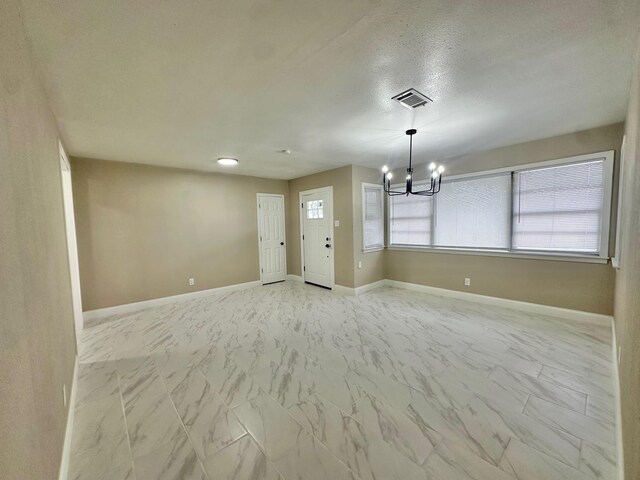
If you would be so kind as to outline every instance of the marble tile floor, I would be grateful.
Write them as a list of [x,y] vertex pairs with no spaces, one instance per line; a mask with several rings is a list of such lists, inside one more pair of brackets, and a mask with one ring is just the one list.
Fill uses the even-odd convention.
[[79,369],[69,478],[88,480],[170,480],[426,479],[469,480],[614,479],[616,466],[610,328],[541,316],[386,287],[356,297],[343,295],[295,282],[286,282],[156,307],[132,314],[116,316],[83,331],[79,337]]

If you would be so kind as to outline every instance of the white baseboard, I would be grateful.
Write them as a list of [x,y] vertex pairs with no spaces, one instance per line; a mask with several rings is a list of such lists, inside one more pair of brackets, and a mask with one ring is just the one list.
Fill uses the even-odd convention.
[[182,301],[201,297],[216,293],[221,293],[245,289],[260,285],[262,283],[258,280],[239,284],[231,285],[210,289],[176,295],[116,306],[83,312],[83,318],[85,326],[90,322],[114,315],[134,312],[152,307],[168,304],[178,301]]
[[69,465],[71,449],[71,444],[74,421],[78,373],[79,365],[78,356],[76,355],[75,360],[73,378],[69,397],[67,420],[62,455],[59,473],[59,480],[67,480],[68,478]]
[[382,287],[386,285],[388,281],[386,279],[382,279],[375,282],[374,282],[364,285],[355,288],[355,294],[357,295],[362,294],[374,289]]
[[422,292],[440,296],[459,299],[484,304],[519,310],[524,312],[556,317],[585,322],[605,326],[611,326],[612,316],[563,308],[525,302],[458,291],[386,279],[386,285],[388,286]]
[[356,293],[355,288],[342,286],[343,285],[339,285],[335,284],[333,290],[337,293],[339,293],[345,295],[356,295]]
[[[580,321],[606,326],[611,326],[612,316],[550,306],[469,293],[388,279],[384,279],[355,288],[335,285],[333,290],[337,293],[351,295],[358,295],[380,287],[387,286],[404,289],[484,304],[509,308],[526,312]],[[260,285],[260,280],[245,283],[154,299],[84,312],[83,319],[85,324],[113,315],[133,312],[160,305],[202,297],[212,294],[245,289]],[[302,283],[302,277],[294,274],[288,274],[286,279]]]
[[615,410],[616,451],[617,453],[617,480],[624,480],[624,454],[622,428],[621,405],[620,382],[619,376],[617,336],[616,335],[615,323],[612,319],[611,325],[612,331],[612,350],[614,390]]
[[[530,313],[561,318],[610,327],[612,320],[612,316],[539,304],[469,293],[388,279],[384,279],[354,288],[335,285],[333,290],[337,293],[351,295],[359,295],[374,289],[387,286],[420,292],[445,297],[517,310]],[[289,275],[290,280],[302,281],[301,276]]]

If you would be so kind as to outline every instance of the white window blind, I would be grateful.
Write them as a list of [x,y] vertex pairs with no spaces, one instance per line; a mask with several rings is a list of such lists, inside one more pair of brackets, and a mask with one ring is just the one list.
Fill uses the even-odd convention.
[[600,244],[603,212],[604,166],[604,158],[595,161],[515,172],[513,190],[513,249],[598,253],[600,249]]
[[400,245],[409,245],[424,246],[431,245],[431,238],[433,207],[432,197],[425,197],[413,195],[407,196],[401,195],[390,197],[390,228],[391,244]]
[[508,249],[510,242],[510,229],[511,173],[499,175],[466,179],[443,183],[435,201],[434,240],[434,245],[444,247],[462,247]]
[[363,245],[364,249],[378,248],[384,246],[384,219],[383,196],[382,186],[378,185],[369,185],[363,184]]

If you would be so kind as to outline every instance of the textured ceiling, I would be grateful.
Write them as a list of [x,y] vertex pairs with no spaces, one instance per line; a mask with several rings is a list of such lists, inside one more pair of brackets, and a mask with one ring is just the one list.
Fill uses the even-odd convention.
[[[237,156],[241,165],[226,172],[287,179],[349,163],[373,166],[405,164],[409,146],[403,130],[417,127],[414,150],[418,163],[580,130],[621,121],[625,117],[634,45],[640,18],[638,0],[459,0],[374,1],[370,0],[225,0],[23,0],[23,15],[36,60],[67,146],[72,155],[215,171],[224,170],[214,163],[218,156]],[[435,101],[413,112],[390,100],[391,96],[413,86]],[[278,154],[280,149],[291,149],[291,155]]]

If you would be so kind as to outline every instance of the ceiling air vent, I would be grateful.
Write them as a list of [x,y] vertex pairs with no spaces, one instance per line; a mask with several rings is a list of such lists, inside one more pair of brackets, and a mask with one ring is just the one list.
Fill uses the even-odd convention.
[[430,103],[433,101],[431,99],[423,94],[412,88],[411,88],[391,98],[404,106],[411,109],[427,105],[425,104]]

